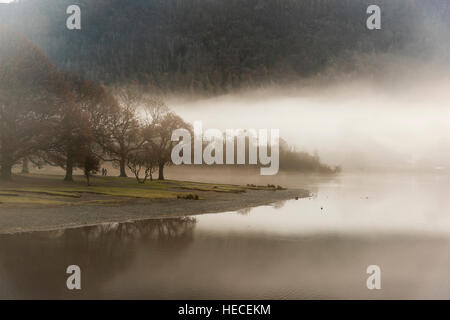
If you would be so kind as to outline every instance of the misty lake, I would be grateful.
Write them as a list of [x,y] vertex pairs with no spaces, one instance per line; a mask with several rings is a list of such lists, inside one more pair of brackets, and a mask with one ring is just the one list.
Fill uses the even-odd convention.
[[[308,178],[296,175],[279,177],[282,186],[306,188],[313,192],[313,197],[282,202],[235,212],[94,226],[81,228],[0,236],[0,298],[55,298],[76,299],[81,298],[226,299],[241,298],[245,299],[396,298],[450,298],[450,199],[448,195],[450,177],[439,175],[343,174],[332,179]],[[69,291],[66,287],[66,267],[73,264],[81,267],[82,287],[81,291]],[[378,265],[381,269],[381,290],[367,290],[366,283],[368,276],[366,270],[369,265]]]

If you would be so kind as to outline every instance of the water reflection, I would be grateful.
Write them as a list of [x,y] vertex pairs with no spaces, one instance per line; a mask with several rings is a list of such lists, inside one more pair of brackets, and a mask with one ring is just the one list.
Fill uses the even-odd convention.
[[[288,299],[315,298],[423,298],[450,298],[450,201],[448,197],[449,177],[369,176],[350,176],[329,180],[319,180],[315,185],[315,197],[288,201],[235,212],[201,215],[191,218],[161,219],[57,231],[0,236],[0,298],[80,298],[231,299],[284,298]],[[66,266],[78,264],[82,270],[82,292],[73,292],[66,289]],[[380,265],[382,272],[382,291],[369,291],[366,287],[366,267],[373,264]],[[292,175],[286,182],[301,187],[308,182]]]
[[252,210],[252,208],[250,207],[246,208],[244,208],[236,211],[237,214],[244,215],[248,215]]
[[[302,299],[337,298],[450,298],[450,241],[446,238],[387,234],[382,237],[331,235],[300,236],[296,238],[265,236],[257,237],[243,233],[213,234],[206,232],[194,232],[195,219],[170,219],[154,221],[144,221],[133,224],[112,225],[54,232],[0,237],[5,249],[1,255],[1,298],[119,298],[188,299],[251,298]],[[70,264],[79,264],[82,270],[82,288],[80,292],[66,290],[65,285],[65,268]],[[381,266],[383,291],[368,291],[365,286],[367,266],[375,263]]]
[[[236,213],[240,215],[245,216],[249,215],[252,211],[253,208],[251,207],[247,207],[249,208],[244,208],[236,211]],[[280,209],[284,207],[287,202],[286,200],[281,200],[283,201],[278,201],[272,204],[271,207],[275,209]]]
[[282,208],[286,205],[287,201],[285,200],[281,201],[279,201],[274,203],[273,206],[273,208],[277,209],[281,209]]
[[[2,245],[0,252],[0,277],[2,284],[0,294],[0,298],[46,298],[100,296],[103,285],[119,274],[124,272],[136,258],[138,247],[145,246],[146,254],[151,255],[161,250],[174,256],[192,243],[196,220],[192,218],[176,218],[174,219],[161,219],[119,224],[117,223],[88,227],[45,232],[26,233],[15,235],[0,235],[0,241]],[[79,292],[68,292],[65,286],[66,270],[67,266],[72,264],[79,265],[82,271],[82,284],[83,290]]]

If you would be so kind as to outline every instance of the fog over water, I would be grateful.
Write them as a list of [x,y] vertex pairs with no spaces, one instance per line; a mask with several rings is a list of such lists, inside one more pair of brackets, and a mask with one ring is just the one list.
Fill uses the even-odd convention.
[[[444,72],[442,67],[424,67],[396,67],[390,74],[370,79],[366,78],[350,79],[345,78],[323,84],[311,83],[280,89],[264,89],[238,94],[233,94],[190,101],[175,99],[169,102],[178,113],[189,121],[201,120],[204,128],[218,128],[223,130],[227,128],[279,128],[281,136],[292,146],[299,150],[311,152],[317,151],[324,162],[331,165],[342,165],[345,170],[359,169],[416,170],[423,171],[446,170],[450,169],[450,156],[448,152],[450,145],[450,90],[450,73]],[[392,75],[398,71],[402,75]]]

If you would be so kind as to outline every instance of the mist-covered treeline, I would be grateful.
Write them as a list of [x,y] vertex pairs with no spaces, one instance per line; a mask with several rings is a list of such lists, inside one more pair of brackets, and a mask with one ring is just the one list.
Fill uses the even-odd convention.
[[[143,94],[141,90],[131,85],[126,88],[114,88],[108,89],[76,74],[59,70],[32,42],[8,28],[0,26],[0,178],[7,180],[11,179],[13,165],[32,162],[38,165],[48,164],[64,168],[66,172],[65,180],[73,182],[73,172],[76,167],[83,169],[89,185],[89,176],[98,171],[102,160],[115,163],[120,169],[120,176],[126,176],[126,167],[138,174],[139,168],[145,167],[145,179],[151,178],[154,169],[158,169],[159,179],[164,179],[163,167],[170,162],[170,154],[172,145],[171,136],[173,130],[190,126],[179,117],[170,111],[163,101]],[[137,104],[147,111],[146,116],[138,116]]]
[[[164,167],[171,163],[171,152],[175,143],[171,138],[174,130],[183,128],[192,132],[192,126],[170,110],[162,99],[146,91],[136,82],[131,82],[124,86],[107,88],[72,72],[59,70],[33,42],[9,28],[0,26],[0,179],[11,180],[13,165],[22,164],[26,173],[27,165],[31,162],[39,166],[46,165],[58,166],[66,170],[65,181],[73,181],[73,173],[76,168],[83,169],[89,185],[89,177],[99,171],[101,162],[113,162],[120,170],[120,176],[125,177],[127,167],[141,184],[153,177],[153,173],[157,170],[159,179],[164,180]],[[286,163],[290,163],[287,169],[328,173],[335,172],[320,163],[319,159],[314,157],[297,157],[296,163],[292,163],[292,154],[285,145],[283,156]]]
[[[182,91],[213,94],[273,83],[283,83],[319,74],[329,66],[338,66],[346,72],[359,67],[356,56],[367,54],[399,53],[420,58],[429,58],[435,46],[445,45],[448,36],[450,17],[450,3],[446,0],[203,0],[20,0],[16,3],[1,6],[1,19],[36,42],[59,67],[79,73],[91,80],[112,84],[122,84],[132,80],[164,92]],[[366,10],[369,4],[378,4],[382,10],[382,30],[371,31],[366,28]],[[81,8],[82,30],[71,31],[66,28],[66,7],[77,3]]]

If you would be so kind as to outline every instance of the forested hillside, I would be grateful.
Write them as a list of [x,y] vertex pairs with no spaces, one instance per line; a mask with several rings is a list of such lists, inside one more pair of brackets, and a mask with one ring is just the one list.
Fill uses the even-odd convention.
[[[436,47],[447,44],[450,16],[450,4],[448,0],[196,0],[20,0],[16,3],[0,6],[0,20],[32,39],[59,67],[80,73],[90,79],[107,84],[120,84],[133,80],[163,91],[183,91],[214,94],[271,83],[283,83],[316,75],[331,65],[340,66],[347,71],[357,68],[355,56],[367,54],[375,55],[389,53],[428,59]],[[382,9],[382,30],[372,31],[366,29],[366,10],[369,4],[378,4]],[[81,6],[82,30],[67,30],[66,25],[66,9],[71,3]]]

